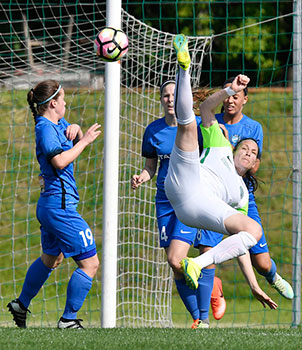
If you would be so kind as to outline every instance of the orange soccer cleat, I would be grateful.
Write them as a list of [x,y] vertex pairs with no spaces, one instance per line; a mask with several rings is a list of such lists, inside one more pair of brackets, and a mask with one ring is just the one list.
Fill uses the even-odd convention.
[[215,276],[214,281],[213,288],[211,296],[211,304],[213,315],[213,316],[216,320],[220,320],[223,316],[225,312],[226,308],[226,302],[223,294],[222,285],[221,279]]
[[192,329],[197,329],[200,321],[199,319],[195,319],[194,321],[193,319],[193,322],[191,326]]

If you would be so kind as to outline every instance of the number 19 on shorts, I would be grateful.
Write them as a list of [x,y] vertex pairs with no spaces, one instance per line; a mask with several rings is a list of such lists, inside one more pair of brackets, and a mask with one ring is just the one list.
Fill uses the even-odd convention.
[[82,238],[85,248],[86,247],[89,245],[92,245],[94,241],[92,232],[91,231],[88,227],[85,231],[80,231],[79,233]]

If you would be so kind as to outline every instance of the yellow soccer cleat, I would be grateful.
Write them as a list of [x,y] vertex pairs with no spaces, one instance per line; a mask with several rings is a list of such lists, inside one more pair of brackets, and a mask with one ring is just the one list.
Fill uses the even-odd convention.
[[186,37],[182,34],[178,34],[180,35],[176,35],[173,41],[173,45],[176,52],[177,58],[178,63],[183,70],[187,70],[189,68],[191,61],[188,48],[188,41]]
[[201,272],[201,267],[190,258],[185,258],[180,262],[184,275],[186,282],[187,285],[192,289],[198,289],[198,279],[200,278]]

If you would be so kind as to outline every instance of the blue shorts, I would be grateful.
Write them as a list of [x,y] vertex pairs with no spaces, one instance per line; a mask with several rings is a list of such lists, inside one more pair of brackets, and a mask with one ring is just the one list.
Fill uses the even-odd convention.
[[[256,221],[261,225],[262,231],[262,235],[260,239],[255,246],[254,246],[249,250],[250,254],[254,255],[267,252],[269,251],[267,243],[262,226],[261,221],[256,204],[249,206],[248,212],[248,216]],[[211,231],[205,230],[198,230],[198,231],[194,245],[195,248],[198,248],[199,245],[210,246],[208,247],[213,247],[220,243],[223,238],[223,234]]]
[[195,240],[197,232],[197,229],[185,225],[179,221],[169,201],[161,201],[160,203],[156,202],[156,210],[158,227],[159,231],[160,243],[160,247],[164,248],[169,247],[171,240],[179,240],[187,243],[191,246]]
[[91,230],[86,222],[77,211],[75,206],[69,207],[62,209],[45,208],[38,205],[36,210],[37,218],[41,225],[41,240],[43,252],[47,254],[57,256],[62,252],[65,258],[85,253],[96,249],[95,241]]

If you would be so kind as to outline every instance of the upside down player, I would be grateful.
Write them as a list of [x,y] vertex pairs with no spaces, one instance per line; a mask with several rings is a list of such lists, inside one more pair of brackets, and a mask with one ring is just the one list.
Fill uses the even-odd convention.
[[[261,124],[243,114],[242,111],[244,106],[248,100],[248,87],[234,95],[226,97],[223,102],[223,112],[215,115],[218,122],[226,127],[230,143],[235,147],[241,139],[252,138],[256,140],[259,147],[259,153],[256,164],[251,171],[252,176],[259,168],[263,142],[263,133]],[[294,295],[291,285],[278,274],[275,262],[270,256],[267,242],[262,227],[262,236],[255,246],[249,250],[252,263],[259,274],[265,277],[269,284],[279,292],[285,299],[292,299]],[[198,234],[194,246],[199,248],[201,254],[209,250],[220,242],[223,238],[223,234],[205,230],[201,230]],[[249,199],[248,216],[255,220],[261,225],[261,221],[255,199],[254,193],[257,188],[257,182],[253,176],[253,179],[244,178],[249,192]],[[202,284],[201,289],[203,304],[208,305],[211,297],[213,283],[209,276],[206,283]],[[220,298],[216,291],[216,297],[214,301],[216,304],[216,318],[214,311],[213,314],[216,319],[221,319],[224,313],[225,307],[225,303],[224,298]],[[208,274],[214,279],[215,269],[215,265],[210,265],[201,272],[208,270]],[[222,88],[226,88],[230,86],[234,78],[231,78],[224,82]],[[205,310],[203,317],[207,316],[209,310]],[[210,302],[213,303],[213,297]]]
[[261,226],[255,221],[246,216],[248,205],[248,192],[241,176],[255,165],[259,149],[255,140],[249,139],[243,141],[233,155],[231,145],[222,134],[217,121],[212,111],[228,95],[234,95],[245,88],[249,80],[246,76],[240,75],[236,77],[229,88],[216,92],[202,103],[200,108],[202,121],[201,131],[203,136],[204,149],[200,160],[199,157],[195,116],[192,110],[193,105],[191,94],[190,77],[188,70],[190,63],[187,40],[183,35],[178,35],[174,40],[174,46],[180,68],[177,77],[175,111],[178,123],[178,127],[174,146],[171,155],[168,172],[165,182],[165,192],[173,207],[178,218],[188,226],[217,231],[229,236],[211,250],[194,259],[187,258],[182,260],[180,264],[184,273],[188,285],[194,289],[198,289],[198,280],[200,279],[201,269],[214,263],[221,263],[235,257],[239,257],[240,266],[254,295],[263,305],[267,304],[274,310],[278,305],[262,291],[258,284],[253,271],[248,251],[261,237]]

